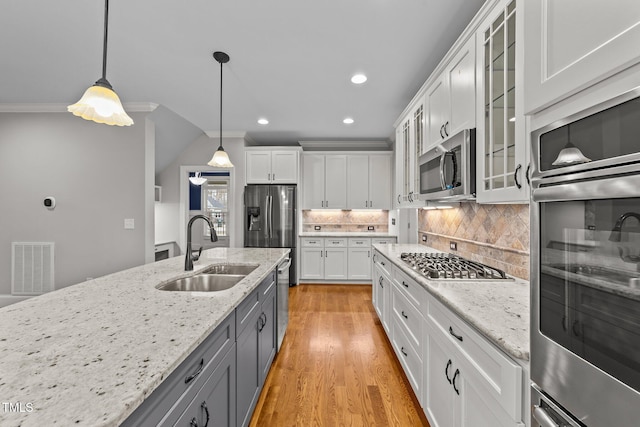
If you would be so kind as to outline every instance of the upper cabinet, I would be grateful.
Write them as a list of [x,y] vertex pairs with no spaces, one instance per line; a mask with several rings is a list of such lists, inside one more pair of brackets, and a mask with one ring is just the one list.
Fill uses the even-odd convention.
[[528,0],[521,3],[526,17],[524,45],[526,70],[525,75],[524,94],[525,98],[524,109],[527,114],[535,113],[632,65],[640,62],[640,52],[638,45],[640,38],[640,2],[635,0]]
[[477,33],[477,47],[480,54],[477,63],[478,82],[477,99],[477,192],[476,198],[479,203],[513,203],[528,201],[529,190],[526,175],[528,171],[524,118],[522,110],[522,47],[520,33],[522,26],[520,15],[516,9],[516,0],[500,2],[479,26]]
[[303,202],[302,209],[347,209],[347,155],[339,155],[311,154],[305,153],[303,156]]
[[416,207],[423,206],[425,203],[418,200],[419,188],[419,158],[423,151],[425,144],[426,117],[424,97],[420,97],[415,103],[408,113],[396,128],[395,159],[395,191],[393,197],[393,203],[395,207]]
[[382,209],[387,210],[391,209],[391,184],[392,180],[391,171],[391,154],[373,154],[369,155],[347,155],[347,209]]
[[476,118],[475,113],[475,71],[476,67],[475,60],[475,39],[473,34],[448,63],[444,70],[427,89],[426,95],[428,114],[428,138],[425,144],[429,146],[446,139],[462,130],[475,127]]
[[298,181],[298,166],[299,150],[276,150],[259,148],[261,149],[247,149],[245,153],[246,184],[296,184]]

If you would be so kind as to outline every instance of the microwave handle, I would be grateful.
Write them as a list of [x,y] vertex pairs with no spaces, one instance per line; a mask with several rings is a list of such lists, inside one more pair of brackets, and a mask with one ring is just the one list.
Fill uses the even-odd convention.
[[448,152],[444,152],[440,157],[440,181],[442,190],[445,190],[446,188],[444,172],[444,164],[447,153]]

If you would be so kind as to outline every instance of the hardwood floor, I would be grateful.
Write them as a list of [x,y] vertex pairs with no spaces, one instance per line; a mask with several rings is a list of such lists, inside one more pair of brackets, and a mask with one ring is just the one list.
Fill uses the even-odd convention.
[[249,426],[429,426],[386,337],[371,302],[371,287],[366,285],[300,285],[290,289],[290,316],[288,329],[281,349],[268,376]]

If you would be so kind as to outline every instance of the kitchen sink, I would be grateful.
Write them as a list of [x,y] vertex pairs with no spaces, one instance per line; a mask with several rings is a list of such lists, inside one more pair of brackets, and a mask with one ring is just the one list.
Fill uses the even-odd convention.
[[202,274],[208,274],[231,275],[247,275],[256,269],[258,266],[257,264],[253,265],[237,264],[215,264],[202,270]]
[[231,288],[243,279],[246,275],[238,274],[208,274],[202,273],[193,276],[179,279],[164,284],[157,287],[157,289],[165,291],[179,291],[202,292],[213,292],[225,290]]

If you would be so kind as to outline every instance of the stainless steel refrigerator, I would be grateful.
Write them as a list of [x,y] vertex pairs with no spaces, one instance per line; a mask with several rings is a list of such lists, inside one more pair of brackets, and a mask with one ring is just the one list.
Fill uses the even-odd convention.
[[279,351],[288,323],[288,298],[289,286],[296,285],[296,185],[246,185],[244,193],[244,247],[259,247],[290,248],[289,260],[285,260],[278,268],[277,299],[277,329],[278,349]]

